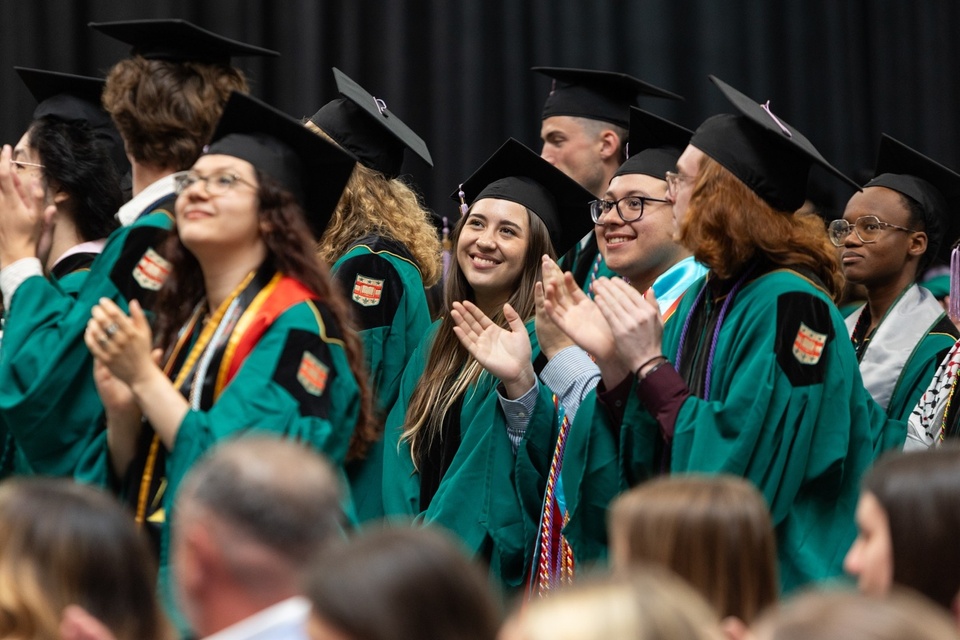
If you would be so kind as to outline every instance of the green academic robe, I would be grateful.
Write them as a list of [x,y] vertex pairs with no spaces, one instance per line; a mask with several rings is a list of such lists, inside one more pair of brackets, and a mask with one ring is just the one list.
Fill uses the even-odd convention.
[[[508,591],[514,591],[521,586],[533,545],[531,530],[519,501],[514,481],[515,457],[496,392],[498,381],[485,372],[465,393],[459,415],[459,445],[427,509],[420,509],[420,477],[413,465],[409,443],[400,441],[408,401],[422,374],[440,322],[434,325],[412,357],[402,377],[398,399],[387,419],[384,441],[383,501],[387,516],[395,518],[415,518],[424,524],[440,526],[452,532],[463,542],[467,550],[488,562],[492,576]],[[540,354],[532,319],[527,325],[535,359]]]
[[[565,533],[579,561],[595,560],[605,555],[607,505],[616,494],[664,470],[659,467],[669,459],[669,472],[727,473],[745,477],[758,487],[769,504],[777,537],[781,582],[784,591],[841,574],[843,558],[855,536],[854,517],[861,475],[873,461],[874,444],[887,427],[885,414],[864,390],[852,344],[847,338],[842,316],[822,289],[796,272],[783,269],[761,270],[734,297],[717,337],[710,375],[709,399],[702,399],[706,392],[706,359],[724,297],[705,296],[689,324],[680,372],[692,394],[683,401],[673,423],[672,445],[665,446],[660,424],[632,389],[621,426],[612,424],[606,407],[589,397],[583,404],[572,427],[562,476],[571,519]],[[673,321],[664,328],[663,351],[674,363],[685,322],[706,280],[701,280],[687,291]]]
[[[384,418],[396,401],[404,368],[431,324],[428,306],[420,270],[407,249],[392,239],[371,235],[357,241],[333,264],[332,271],[352,309],[364,347],[367,371],[375,392],[378,414]],[[358,518],[362,522],[383,517],[382,495],[383,443],[381,439],[372,445],[365,459],[349,463],[347,470]]]
[[74,296],[59,283],[43,277],[32,277],[23,282],[7,305],[4,335],[0,352],[0,426],[12,436],[21,454],[15,472],[74,477],[79,481],[101,485],[107,482],[108,474],[102,406],[92,377],[92,358],[83,339],[91,308],[103,297],[109,298],[126,310],[128,301],[137,298],[148,310],[167,271],[166,263],[156,252],[172,228],[174,195],[157,201],[130,226],[118,229],[111,234],[102,253],[93,261],[84,281]]

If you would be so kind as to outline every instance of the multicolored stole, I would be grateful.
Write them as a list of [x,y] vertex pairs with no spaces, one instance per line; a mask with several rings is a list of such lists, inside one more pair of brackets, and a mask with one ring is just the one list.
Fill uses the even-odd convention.
[[572,549],[562,531],[569,519],[562,487],[561,474],[566,442],[571,424],[555,393],[553,399],[559,422],[559,432],[547,479],[542,512],[538,529],[538,536],[534,560],[531,570],[529,585],[529,595],[543,596],[552,590],[573,581],[574,573],[574,559]]
[[[272,267],[265,265],[250,273],[223,302],[207,322],[203,321],[205,302],[199,303],[191,318],[180,331],[176,342],[168,353],[163,370],[188,401],[192,410],[209,409],[234,377],[263,334],[284,311],[301,302],[316,299],[316,295],[298,281],[277,272]],[[127,473],[132,483],[139,477],[137,484],[135,517],[138,525],[149,523],[157,527],[164,522],[163,496],[166,487],[165,468],[166,451],[153,429],[144,429],[140,442],[149,442],[144,455],[134,459],[134,469],[140,468],[139,474]]]

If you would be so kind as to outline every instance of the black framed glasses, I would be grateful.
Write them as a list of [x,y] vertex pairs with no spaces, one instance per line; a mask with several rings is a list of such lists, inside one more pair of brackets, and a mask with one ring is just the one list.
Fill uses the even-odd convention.
[[206,177],[192,171],[185,171],[174,174],[174,191],[178,196],[188,189],[199,182],[203,182],[205,189],[209,195],[214,196],[222,195],[233,189],[238,184],[244,184],[256,189],[255,185],[234,174],[227,172],[218,172]]
[[590,201],[590,211],[593,222],[598,223],[601,217],[615,207],[619,217],[625,222],[632,222],[638,220],[642,217],[646,203],[651,202],[666,203],[668,200],[649,197],[630,195],[615,201],[609,201],[601,199]]
[[853,225],[844,219],[833,220],[828,227],[829,238],[835,246],[842,247],[847,237],[853,232],[864,245],[877,242],[883,229],[892,229],[912,233],[918,231],[879,220],[876,216],[860,216]]

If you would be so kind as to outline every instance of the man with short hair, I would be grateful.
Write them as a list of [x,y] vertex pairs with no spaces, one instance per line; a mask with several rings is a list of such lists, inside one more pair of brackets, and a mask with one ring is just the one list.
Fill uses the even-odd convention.
[[[531,69],[553,78],[553,84],[542,111],[541,138],[543,142],[541,157],[560,169],[597,197],[602,198],[613,176],[626,158],[627,131],[630,125],[630,107],[637,104],[640,95],[679,100],[680,96],[623,73],[593,70],[549,67],[535,67]],[[566,269],[572,271],[577,281],[586,291],[595,277],[615,275],[605,265],[594,235],[590,234],[573,250],[567,254],[561,264]]]
[[187,622],[200,637],[240,639],[307,638],[305,626],[310,604],[301,595],[301,581],[309,559],[325,544],[341,536],[344,523],[339,482],[332,468],[317,453],[289,440],[252,438],[230,441],[220,446],[188,472],[176,499],[171,552],[176,593]]

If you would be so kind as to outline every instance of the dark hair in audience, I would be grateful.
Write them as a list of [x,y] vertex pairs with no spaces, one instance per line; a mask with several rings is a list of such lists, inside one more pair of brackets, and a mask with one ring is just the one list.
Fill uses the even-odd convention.
[[287,560],[290,566],[301,567],[326,544],[341,536],[345,524],[341,502],[340,481],[330,465],[317,453],[294,441],[263,436],[226,441],[215,448],[189,471],[177,498],[177,509],[187,515],[204,512],[220,522],[233,534],[250,539]]
[[844,281],[837,252],[824,231],[823,220],[814,214],[796,214],[775,210],[728,170],[705,154],[693,189],[687,213],[678,230],[678,241],[692,252],[698,261],[708,266],[717,277],[727,279],[739,274],[750,260],[760,257],[778,266],[803,266],[818,279],[829,294],[835,298],[841,293]]
[[620,496],[612,505],[609,528],[614,565],[621,569],[637,565],[654,563],[667,567],[686,580],[711,603],[720,617],[735,616],[749,625],[763,609],[776,601],[778,592],[777,565],[774,530],[766,503],[756,488],[743,478],[730,476],[665,476],[643,483]]
[[778,608],[769,610],[756,625],[754,637],[759,640],[955,640],[958,636],[954,624],[944,612],[927,601],[911,593],[894,591],[883,599],[850,592],[827,591],[802,594]]
[[103,96],[103,106],[111,115],[124,140],[128,152],[137,162],[165,169],[186,170],[192,165],[210,139],[231,91],[248,92],[248,85],[241,71],[227,65],[147,59],[136,56],[119,61],[109,72]]
[[90,126],[83,121],[69,122],[53,116],[46,116],[33,121],[27,133],[28,144],[36,150],[43,168],[42,172],[49,188],[55,191],[62,191],[70,196],[66,206],[81,238],[86,242],[107,237],[118,225],[114,215],[123,201],[118,173],[106,142],[97,136]]
[[493,640],[501,618],[484,571],[469,561],[457,545],[439,531],[423,528],[398,528],[364,532],[355,539],[326,549],[311,566],[304,590],[312,603],[315,617],[354,640],[406,640],[412,638],[434,638],[448,640]]
[[155,597],[156,570],[146,542],[127,513],[109,497],[92,488],[79,485],[63,479],[19,478],[5,481],[0,487],[0,638],[57,639],[62,612],[69,604],[79,605],[106,625],[118,640],[152,640],[167,636],[167,626]]
[[925,215],[923,208],[918,201],[905,194],[898,192],[903,205],[909,214],[908,221],[909,228],[925,232],[927,236],[927,249],[918,262],[917,275],[921,274],[936,258],[943,239],[944,231],[943,224],[938,214]]
[[[363,458],[372,443],[379,439],[382,426],[376,421],[373,411],[372,391],[368,382],[361,341],[354,329],[345,299],[330,277],[328,268],[316,257],[315,240],[306,221],[305,214],[293,195],[277,181],[256,169],[262,236],[268,250],[268,259],[282,273],[299,281],[316,295],[333,317],[336,327],[328,327],[344,345],[344,350],[360,390],[360,408],[347,456],[348,461]],[[177,334],[205,295],[204,281],[199,262],[180,240],[174,228],[162,249],[172,264],[172,271],[160,291],[157,303],[157,343],[164,350],[175,342]]]
[[960,532],[960,447],[952,445],[916,452],[886,454],[863,478],[862,491],[874,495],[886,513],[889,525],[893,559],[893,580],[896,585],[912,588],[949,610],[960,589],[960,546],[956,543]]

